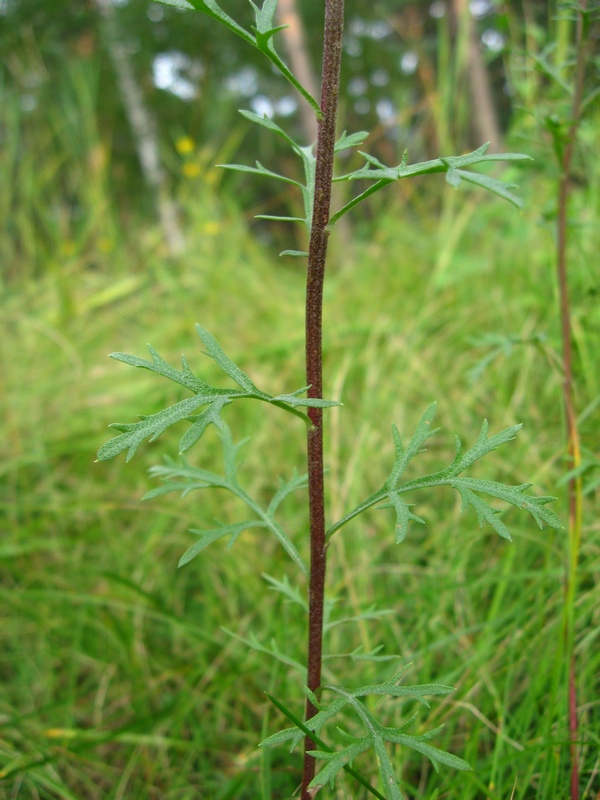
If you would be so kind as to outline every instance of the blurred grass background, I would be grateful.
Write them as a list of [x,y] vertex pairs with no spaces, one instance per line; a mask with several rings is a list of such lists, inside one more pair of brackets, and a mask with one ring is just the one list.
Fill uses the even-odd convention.
[[[303,661],[305,623],[261,575],[298,579],[276,546],[254,531],[244,533],[232,551],[217,543],[180,571],[176,561],[192,541],[188,527],[209,527],[214,518],[238,521],[239,508],[218,493],[140,503],[150,484],[146,469],[175,451],[170,434],[142,448],[133,462],[92,463],[111,421],[130,421],[181,397],[177,389],[105,358],[113,350],[144,355],[147,341],[174,364],[184,351],[193,370],[217,386],[221,375],[203,355],[192,325],[200,321],[260,386],[275,394],[303,385],[303,268],[276,256],[279,235],[252,228],[250,208],[212,165],[236,154],[244,132],[234,127],[226,137],[165,143],[165,155],[186,238],[184,253],[169,256],[150,210],[127,203],[117,189],[120,167],[100,114],[103,81],[99,58],[74,56],[62,65],[60,82],[43,84],[48,98],[28,112],[15,88],[3,83],[0,212],[1,305],[0,502],[2,510],[0,656],[0,798],[207,798],[290,798],[297,784],[299,753],[257,750],[260,739],[287,724],[264,698],[267,690],[301,713],[301,681],[293,669],[247,648],[223,630],[277,644],[291,657]],[[529,112],[550,98],[528,73],[529,89],[506,137],[506,147],[536,156],[535,166],[512,172],[526,202],[522,213],[468,190],[456,192],[433,179],[391,192],[367,217],[353,219],[351,243],[334,233],[325,302],[325,394],[345,403],[327,415],[328,517],[336,518],[381,485],[393,457],[391,421],[408,437],[426,405],[438,399],[439,433],[420,462],[433,468],[451,460],[455,433],[471,444],[486,417],[492,432],[522,421],[519,438],[479,465],[477,476],[515,483],[534,482],[541,493],[557,495],[556,510],[566,522],[565,455],[553,224],[556,184],[544,131]],[[358,685],[386,678],[399,664],[412,661],[411,681],[450,683],[458,691],[419,716],[417,729],[446,724],[439,743],[472,763],[473,774],[436,773],[417,757],[398,753],[408,796],[447,798],[560,798],[568,796],[568,735],[563,658],[564,531],[539,530],[528,516],[506,512],[515,543],[501,541],[458,506],[450,492],[415,497],[427,527],[414,527],[403,546],[394,546],[389,517],[381,512],[360,519],[334,538],[327,581],[340,606],[358,615],[374,604],[393,613],[374,620],[332,628],[325,650],[346,653],[382,645],[391,662],[331,659],[324,677]],[[599,618],[600,533],[597,460],[600,447],[598,109],[593,107],[581,132],[577,179],[573,197],[570,260],[577,404],[588,470],[576,628],[582,798],[600,793]],[[242,479],[250,494],[265,499],[294,468],[303,471],[304,430],[272,410],[241,404],[224,412],[237,440],[252,435]],[[307,526],[303,497],[286,501],[288,529],[301,550]],[[190,457],[201,467],[219,468],[218,438],[211,431]],[[381,711],[390,724],[412,709],[391,703]],[[340,780],[330,797],[357,798],[355,787]],[[25,38],[19,57],[43,59],[33,40]],[[357,766],[374,780],[369,762]],[[440,96],[439,118],[450,99]]]

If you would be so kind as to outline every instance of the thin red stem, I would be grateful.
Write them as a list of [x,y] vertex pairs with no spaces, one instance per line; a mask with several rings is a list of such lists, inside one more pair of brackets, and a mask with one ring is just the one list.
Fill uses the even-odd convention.
[[[310,386],[308,397],[322,398],[322,305],[328,236],[327,225],[329,221],[340,69],[341,65],[344,0],[327,0],[325,12],[324,50],[322,74],[321,118],[319,122],[316,155],[316,171],[313,214],[309,247],[306,304],[306,381]],[[307,435],[307,452],[309,483],[310,541],[309,616],[307,686],[316,693],[321,683],[323,617],[326,563],[323,452],[323,430],[322,409],[314,408],[308,411],[312,424]],[[305,750],[301,796],[301,800],[310,800],[312,792],[307,789],[315,774],[315,759],[306,752],[315,748],[314,743],[308,736],[305,741]],[[318,713],[312,702],[307,699],[306,720]]]

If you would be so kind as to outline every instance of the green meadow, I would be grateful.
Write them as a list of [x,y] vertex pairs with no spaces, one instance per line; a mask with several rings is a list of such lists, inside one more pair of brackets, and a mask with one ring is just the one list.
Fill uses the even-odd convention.
[[[305,658],[305,620],[271,581],[298,580],[285,554],[259,530],[246,531],[232,548],[217,542],[180,570],[177,561],[194,540],[188,529],[242,518],[233,498],[218,492],[140,500],[156,484],[147,469],[176,453],[178,438],[169,433],[141,447],[135,459],[95,463],[96,451],[111,435],[107,424],[154,412],[184,397],[174,385],[106,358],[117,350],[145,357],[149,342],[173,365],[184,354],[195,373],[216,386],[225,378],[204,354],[193,325],[199,321],[258,385],[275,394],[303,386],[304,267],[301,259],[278,258],[280,247],[252,223],[253,208],[238,199],[211,164],[222,159],[217,147],[193,142],[186,158],[172,148],[169,165],[186,241],[184,253],[170,257],[150,211],[130,210],[113,190],[113,155],[95,116],[101,84],[93,67],[74,67],[65,86],[33,126],[7,88],[0,115],[2,128],[0,357],[0,509],[0,799],[187,800],[288,800],[296,789],[301,753],[257,748],[259,741],[288,724],[264,696],[268,691],[300,715],[304,704],[296,662]],[[447,187],[438,175],[389,191],[384,202],[333,235],[325,294],[325,396],[343,402],[326,415],[327,514],[337,519],[381,485],[393,463],[392,421],[409,437],[426,406],[437,400],[440,431],[419,459],[434,469],[452,461],[456,433],[470,446],[487,418],[491,433],[522,422],[519,436],[478,466],[477,477],[535,486],[535,493],[558,497],[552,508],[568,523],[559,305],[555,263],[556,180],[542,132],[520,121],[507,135],[507,149],[532,154],[535,162],[502,173],[521,187],[522,212],[473,189]],[[333,626],[326,634],[325,651],[349,655],[325,661],[325,679],[360,685],[383,680],[411,661],[410,682],[451,684],[457,691],[419,711],[415,731],[445,725],[436,743],[470,762],[473,772],[435,771],[415,753],[395,752],[407,797],[455,800],[556,800],[569,797],[569,730],[564,631],[567,530],[539,529],[529,515],[505,511],[513,542],[502,540],[449,492],[436,491],[414,499],[426,526],[414,525],[403,544],[395,545],[390,512],[375,511],[347,526],[332,542],[327,587],[339,606],[360,622]],[[600,480],[600,191],[598,109],[582,128],[578,170],[569,213],[569,262],[576,402],[583,453],[583,525],[574,614],[581,799],[600,797]],[[285,422],[278,410],[240,403],[223,412],[236,441],[252,437],[240,478],[250,495],[268,500],[281,479],[303,470],[304,429],[300,421]],[[298,492],[282,509],[298,549],[307,552],[305,498]],[[188,457],[207,469],[221,469],[220,441],[212,429]],[[323,797],[363,800],[355,785],[342,778]],[[394,700],[382,710],[389,724],[416,709]],[[368,759],[354,766],[376,784],[376,769]],[[77,217],[64,198],[78,195]],[[381,645],[376,661],[360,658]]]

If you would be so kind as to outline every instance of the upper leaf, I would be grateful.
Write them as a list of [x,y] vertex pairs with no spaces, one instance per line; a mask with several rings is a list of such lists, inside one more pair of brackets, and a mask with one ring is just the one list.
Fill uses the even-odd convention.
[[359,203],[391,182],[413,176],[442,172],[446,173],[448,183],[456,188],[464,180],[481,187],[507,200],[519,208],[523,205],[521,199],[510,191],[515,186],[463,168],[467,166],[494,161],[517,161],[532,160],[528,155],[513,153],[487,154],[488,143],[470,153],[459,156],[451,156],[408,165],[405,154],[400,164],[395,167],[388,167],[371,155],[361,152],[367,163],[365,167],[335,178],[336,181],[371,180],[376,182],[350,201],[332,216],[329,223],[330,228],[345,214]]

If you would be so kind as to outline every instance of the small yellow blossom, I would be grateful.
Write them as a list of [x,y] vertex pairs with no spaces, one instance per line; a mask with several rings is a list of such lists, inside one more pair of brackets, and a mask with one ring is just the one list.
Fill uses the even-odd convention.
[[214,236],[218,234],[221,229],[221,224],[216,221],[206,221],[202,226],[202,234],[209,236]]
[[104,253],[108,253],[112,251],[114,247],[114,243],[113,240],[107,237],[101,237],[98,241],[98,247],[100,251]]
[[176,148],[177,152],[181,155],[188,155],[192,153],[195,148],[195,144],[194,140],[190,137],[185,136],[179,138],[176,142]]
[[45,733],[48,738],[62,738],[69,739],[76,738],[77,734],[74,730],[70,729],[54,728],[45,731]]
[[185,177],[190,178],[194,178],[199,176],[201,171],[200,165],[195,162],[185,162],[182,167],[182,173]]

